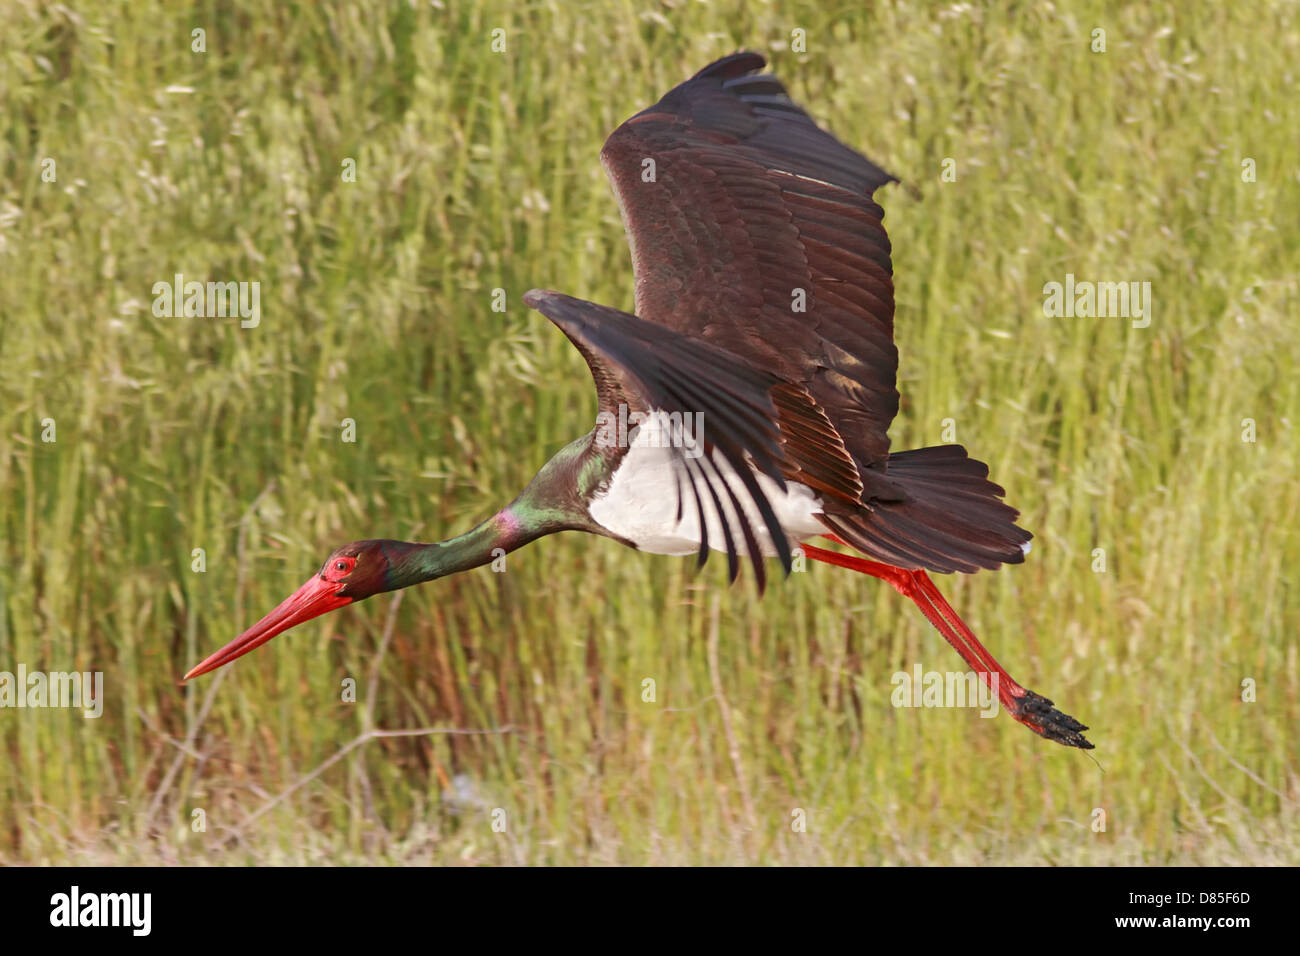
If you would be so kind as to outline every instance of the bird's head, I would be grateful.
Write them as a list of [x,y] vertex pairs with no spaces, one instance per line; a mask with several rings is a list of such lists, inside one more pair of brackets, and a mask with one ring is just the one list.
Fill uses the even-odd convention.
[[318,571],[281,604],[233,641],[201,662],[185,675],[185,681],[216,669],[251,651],[287,630],[327,612],[401,586],[403,582],[397,572],[403,561],[416,546],[405,542],[382,540],[369,540],[350,543],[335,550]]

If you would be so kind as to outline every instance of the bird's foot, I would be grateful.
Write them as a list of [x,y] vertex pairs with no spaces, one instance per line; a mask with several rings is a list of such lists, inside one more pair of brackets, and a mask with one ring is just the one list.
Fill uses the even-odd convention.
[[1074,718],[1056,709],[1052,701],[1026,689],[1022,697],[1013,698],[1007,708],[1012,717],[1041,736],[1064,745],[1086,749],[1094,749],[1094,745],[1085,738],[1081,732],[1090,729]]

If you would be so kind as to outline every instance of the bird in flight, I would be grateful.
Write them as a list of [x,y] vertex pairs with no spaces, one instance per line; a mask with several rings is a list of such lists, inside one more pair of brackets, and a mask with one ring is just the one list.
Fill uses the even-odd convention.
[[[672,555],[725,553],[732,582],[747,558],[762,592],[766,559],[775,557],[788,575],[796,554],[881,578],[912,600],[988,686],[1011,716],[1047,739],[1090,750],[1083,725],[1010,677],[941,596],[927,572],[970,572],[1023,562],[1031,539],[983,465],[957,444],[891,452],[888,429],[898,410],[891,249],[873,193],[896,178],[816,125],[754,52],[739,52],[716,61],[614,130],[600,152],[630,239],[635,288],[635,314],[550,291],[530,290],[523,301],[557,325],[587,361],[599,399],[596,428],[559,451],[511,504],[464,535],[433,544],[369,539],[339,547],[301,588],[241,636],[191,669],[186,680],[220,667],[308,619],[371,596],[472,569],[548,534],[573,530],[602,535],[642,551]],[[822,537],[854,553],[813,546]]]

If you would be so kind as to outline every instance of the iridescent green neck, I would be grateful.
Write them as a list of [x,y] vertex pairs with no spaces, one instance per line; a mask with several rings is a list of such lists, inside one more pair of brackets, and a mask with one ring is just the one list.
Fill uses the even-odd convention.
[[384,552],[390,556],[390,564],[385,579],[385,590],[394,590],[479,567],[531,540],[519,540],[519,527],[506,509],[466,533],[442,542],[423,544],[408,542],[386,542]]
[[564,530],[602,531],[587,512],[587,501],[604,476],[601,460],[592,454],[592,438],[590,434],[565,447],[547,462],[525,489],[508,507],[466,533],[442,542],[423,544],[404,542],[385,542],[385,553],[389,555],[389,567],[383,590],[393,590],[482,566],[545,535]]

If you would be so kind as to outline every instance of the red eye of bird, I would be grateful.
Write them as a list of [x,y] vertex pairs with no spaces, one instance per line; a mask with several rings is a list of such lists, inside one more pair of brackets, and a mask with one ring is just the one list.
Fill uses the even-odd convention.
[[341,582],[356,566],[356,557],[341,557],[328,562],[320,572],[323,579],[335,582]]

